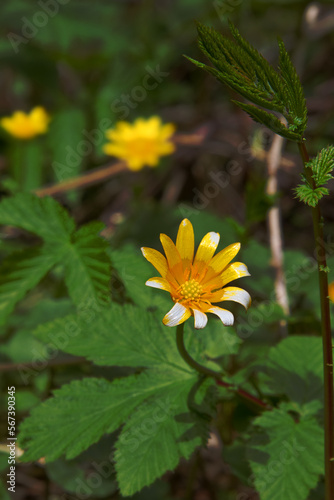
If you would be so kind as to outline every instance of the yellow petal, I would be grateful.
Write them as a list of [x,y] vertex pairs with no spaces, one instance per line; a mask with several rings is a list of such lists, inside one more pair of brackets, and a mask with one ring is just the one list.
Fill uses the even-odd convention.
[[181,304],[180,303],[176,303],[171,310],[167,313],[163,319],[163,323],[167,326],[172,327],[180,324],[187,320],[191,315],[191,312],[185,307]]
[[171,239],[166,234],[161,234],[160,239],[165,252],[168,264],[170,270],[177,280],[182,280],[183,273],[182,272],[182,263],[180,255],[175,245]]
[[223,286],[232,281],[239,278],[247,276],[251,276],[246,265],[240,262],[236,262],[231,264],[223,271],[223,272],[220,276],[221,281]]
[[240,243],[234,243],[222,250],[216,255],[212,259],[209,264],[207,273],[203,282],[209,281],[211,279],[216,275],[221,274],[225,268],[237,254],[240,249]]
[[209,298],[210,302],[232,301],[237,302],[243,305],[247,310],[250,306],[251,302],[251,298],[248,292],[240,288],[236,287],[226,287],[221,290],[216,292],[212,294],[211,298]]
[[206,281],[202,283],[207,293],[209,293],[209,290],[215,290],[224,286],[230,282],[241,277],[250,276],[246,265],[240,262],[236,262],[228,265],[227,267],[220,275],[216,276],[209,281]]
[[189,267],[193,260],[194,254],[194,234],[193,227],[191,223],[188,219],[184,219],[181,223],[178,231],[176,243],[176,247],[179,253],[183,263],[183,270]]
[[167,275],[168,267],[166,259],[161,253],[154,249],[149,248],[145,247],[142,247],[141,250],[143,254],[144,257],[154,266],[161,275],[164,279]]
[[200,244],[196,253],[194,261],[192,273],[192,277],[201,281],[202,279],[208,264],[210,261],[219,243],[220,235],[214,232],[211,232],[205,235]]
[[203,237],[196,253],[195,259],[194,263],[200,262],[204,262],[208,263],[208,262],[212,257],[218,245],[220,237],[219,233],[211,232]]

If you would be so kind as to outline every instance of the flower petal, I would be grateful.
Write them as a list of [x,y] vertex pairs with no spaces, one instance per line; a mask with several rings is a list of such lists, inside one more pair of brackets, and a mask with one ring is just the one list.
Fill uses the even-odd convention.
[[179,253],[183,263],[183,270],[190,266],[193,260],[194,254],[194,232],[193,227],[191,223],[188,219],[184,219],[181,223],[178,231],[176,243],[176,247]]
[[143,254],[144,257],[154,266],[161,275],[162,277],[166,277],[167,276],[168,268],[167,261],[165,257],[159,252],[157,250],[145,247],[142,247],[141,250]]
[[194,324],[196,329],[201,329],[205,327],[207,323],[208,319],[206,315],[202,312],[196,309],[192,309],[194,314]]
[[213,257],[208,266],[208,271],[205,277],[205,281],[209,281],[211,279],[216,275],[222,273],[225,268],[237,254],[240,249],[240,243],[235,243],[228,246]]
[[211,307],[205,312],[210,312],[217,315],[225,326],[229,326],[233,325],[234,321],[234,317],[232,313],[231,312],[226,310],[219,307]]
[[163,324],[167,326],[172,327],[180,324],[187,320],[191,315],[191,312],[185,307],[181,304],[179,303],[175,303],[175,304],[171,310],[167,313],[163,319]]
[[165,252],[169,268],[172,273],[175,277],[177,279],[182,281],[182,263],[180,255],[174,243],[171,238],[164,234],[160,234],[160,239]]
[[211,298],[209,298],[210,302],[232,301],[237,302],[243,305],[247,310],[250,306],[251,302],[251,298],[248,292],[240,288],[236,287],[227,287],[223,289],[212,294]]
[[150,278],[150,279],[146,281],[145,285],[155,288],[161,289],[167,291],[171,293],[173,289],[172,288],[171,284],[165,279],[164,278],[154,277],[155,278]]
[[236,279],[247,276],[251,276],[246,265],[240,262],[237,262],[230,264],[223,272],[220,276],[223,286],[228,283]]
[[202,239],[195,256],[194,264],[199,262],[203,262],[207,263],[212,257],[218,245],[220,237],[219,233],[213,232],[209,232]]

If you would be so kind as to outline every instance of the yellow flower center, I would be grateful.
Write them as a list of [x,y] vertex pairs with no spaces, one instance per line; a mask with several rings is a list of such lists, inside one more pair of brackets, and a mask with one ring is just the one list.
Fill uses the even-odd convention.
[[184,299],[191,300],[195,300],[200,298],[202,294],[202,288],[196,280],[192,279],[187,281],[182,285],[181,286],[179,290],[180,294],[183,298]]

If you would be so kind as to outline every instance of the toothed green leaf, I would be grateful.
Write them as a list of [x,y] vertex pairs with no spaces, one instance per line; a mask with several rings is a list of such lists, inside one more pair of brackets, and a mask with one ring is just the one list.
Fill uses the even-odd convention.
[[198,23],[199,47],[212,63],[213,67],[208,66],[190,59],[196,65],[214,75],[217,79],[230,87],[255,105],[268,110],[277,112],[284,116],[288,124],[286,128],[276,116],[253,106],[236,103],[243,109],[256,121],[265,125],[275,132],[293,141],[301,141],[307,122],[307,111],[302,87],[299,78],[282,41],[279,41],[280,57],[279,70],[275,70],[266,60],[248,41],[244,39],[234,25],[230,22],[230,29],[233,36],[233,40],[228,39],[215,30]]
[[277,134],[289,139],[296,141],[300,140],[301,138],[298,134],[291,130],[285,127],[276,116],[261,109],[260,109],[253,105],[239,102],[232,100],[236,104],[242,109],[248,113],[251,117],[255,121],[266,126]]

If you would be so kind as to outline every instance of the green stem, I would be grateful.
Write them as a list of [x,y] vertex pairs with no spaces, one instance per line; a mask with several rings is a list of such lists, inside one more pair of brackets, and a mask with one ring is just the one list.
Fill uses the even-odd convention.
[[214,371],[201,365],[194,360],[189,354],[186,349],[184,343],[184,324],[182,324],[177,326],[176,337],[176,341],[179,353],[186,363],[195,370],[199,373],[207,377],[211,377],[215,378],[218,385],[228,388],[235,391],[239,396],[253,403],[258,406],[262,409],[270,410],[271,406],[244,390],[240,388],[237,388],[232,384],[222,381],[222,374]]
[[[328,294],[328,278],[325,270],[327,266],[324,240],[323,221],[321,214],[319,204],[315,207],[312,207],[312,212],[314,236],[316,245],[316,254],[318,266],[320,299],[321,303],[321,328],[323,343],[324,381],[324,400],[325,422],[325,482],[326,500],[334,500],[334,463],[332,460],[334,457],[334,397],[333,374],[333,364],[332,343],[330,313]],[[316,188],[310,167],[305,166],[309,160],[309,156],[304,141],[299,143],[299,149],[304,165],[304,173],[307,180],[312,187]]]
[[184,323],[177,326],[176,339],[178,350],[181,356],[187,364],[198,372],[206,376],[215,378],[219,380],[221,379],[221,374],[205,367],[196,362],[189,354],[186,349],[184,343]]

